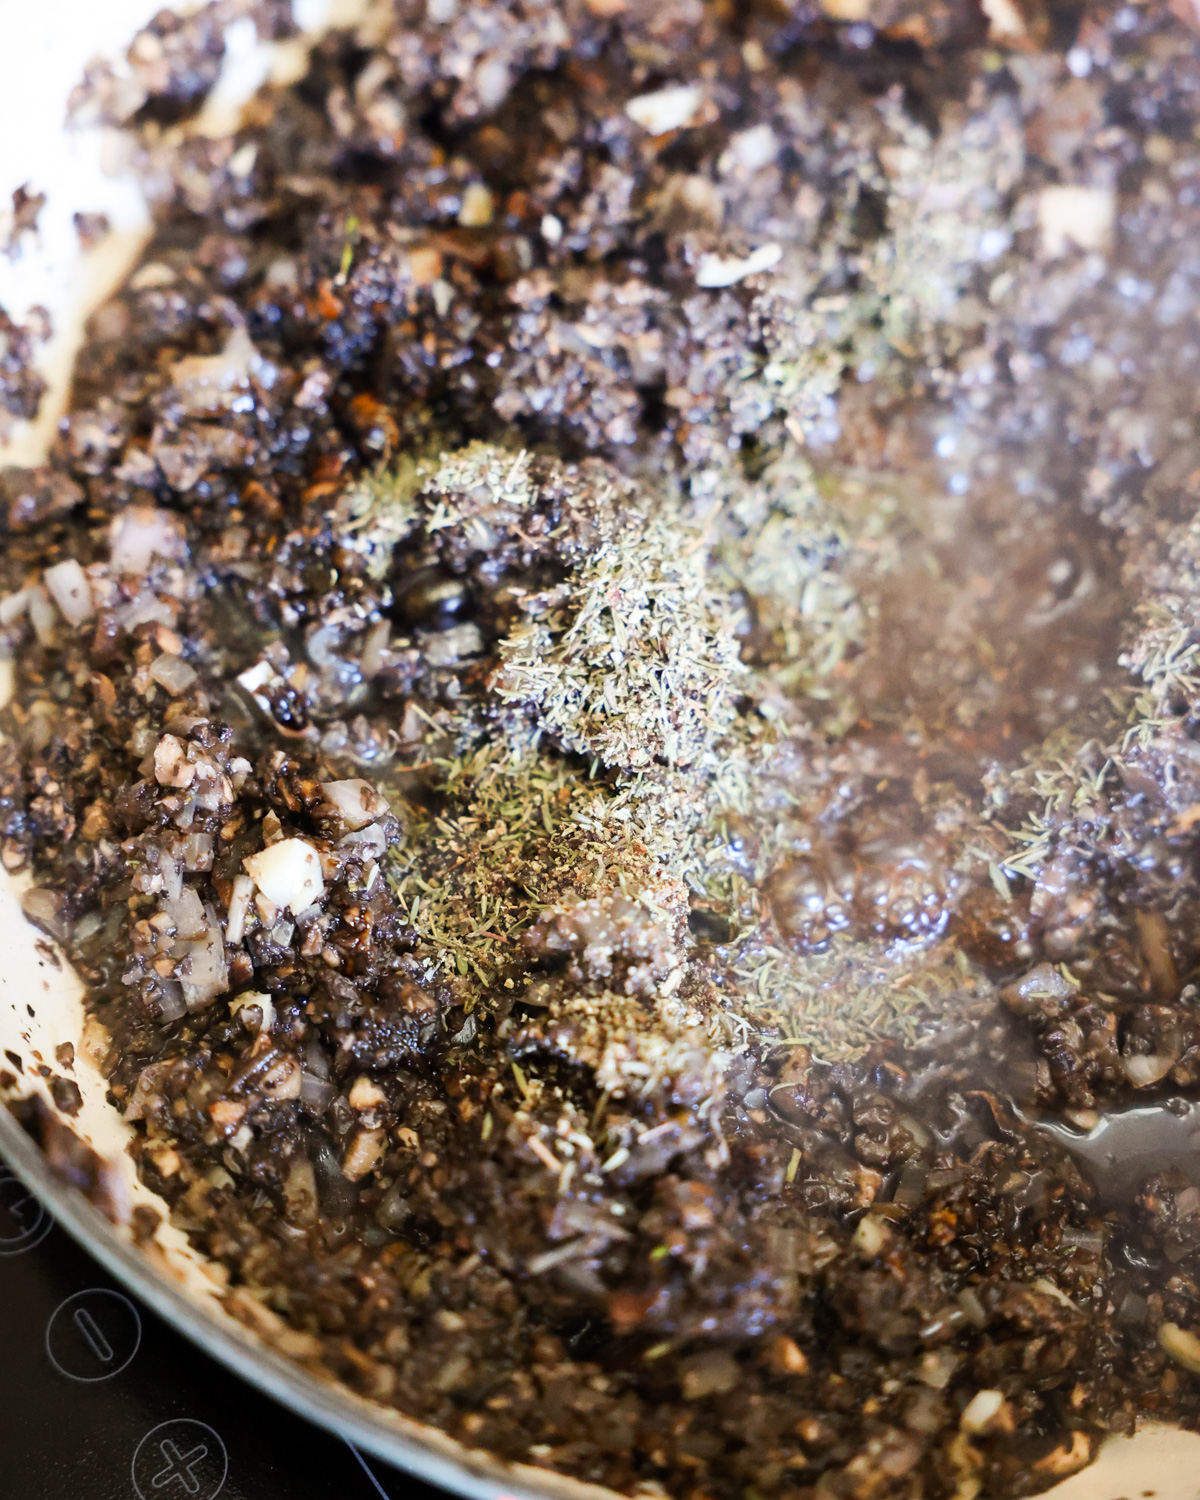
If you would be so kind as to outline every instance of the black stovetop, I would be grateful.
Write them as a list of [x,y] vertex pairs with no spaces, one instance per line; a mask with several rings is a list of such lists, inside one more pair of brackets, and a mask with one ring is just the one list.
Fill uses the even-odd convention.
[[361,1453],[350,1444],[304,1422],[253,1389],[175,1333],[153,1313],[136,1305],[0,1164],[0,1500],[216,1500],[406,1500],[446,1500],[442,1493]]

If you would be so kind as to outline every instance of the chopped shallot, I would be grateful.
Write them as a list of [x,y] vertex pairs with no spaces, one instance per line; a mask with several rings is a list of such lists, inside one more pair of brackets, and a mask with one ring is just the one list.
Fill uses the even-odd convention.
[[1135,1088],[1145,1088],[1157,1083],[1168,1074],[1178,1060],[1176,1056],[1167,1054],[1135,1054],[1122,1056],[1121,1067],[1126,1077]]
[[359,830],[388,813],[388,802],[365,780],[357,777],[344,780],[323,782],[321,788],[329,806],[349,830]]
[[743,258],[706,254],[701,256],[696,275],[696,283],[700,288],[715,289],[731,286],[750,276],[772,269],[782,258],[782,247],[776,243],[768,243]]
[[182,986],[176,982],[167,980],[162,982],[159,994],[160,1020],[167,1023],[177,1020],[187,1013],[187,1006],[183,996]]
[[66,935],[66,926],[63,915],[64,899],[59,893],[43,888],[34,887],[25,891],[21,897],[22,910],[29,921],[57,939],[62,940]]
[[301,1075],[300,1101],[318,1115],[323,1114],[336,1095],[337,1091],[333,1084],[304,1070]]
[[630,98],[625,105],[626,115],[651,135],[661,135],[688,126],[698,113],[704,100],[703,90],[695,85],[674,85]]
[[0,598],[0,626],[7,626],[13,623],[27,612],[33,592],[33,587],[27,587],[16,592]]
[[196,1011],[229,989],[229,976],[221,930],[213,907],[207,906],[203,909],[205,920],[204,936],[190,945],[184,967],[187,971],[179,974],[188,1009]]
[[1174,1360],[1192,1372],[1200,1373],[1200,1339],[1192,1332],[1171,1321],[1164,1321],[1159,1328],[1159,1342],[1164,1351]]
[[177,939],[190,942],[201,937],[206,933],[206,920],[204,908],[196,891],[190,887],[184,887],[176,899],[163,898],[162,905],[174,928]]
[[44,587],[36,586],[30,592],[28,604],[29,617],[40,644],[47,647],[53,643],[56,614],[51,598]]
[[264,1032],[269,1031],[275,1024],[275,1003],[265,990],[247,990],[241,995],[236,995],[229,1003],[229,1015],[236,1016],[249,1008],[257,1007],[264,1016],[259,1029]]
[[205,872],[212,868],[214,852],[213,836],[205,832],[188,834],[183,846],[183,856],[184,868],[190,872]]
[[186,747],[178,737],[168,734],[160,740],[154,751],[154,768],[155,780],[161,785],[184,789],[191,784],[195,775],[195,766],[186,759]]
[[146,506],[131,506],[114,517],[109,532],[112,567],[121,573],[141,576],[149,572],[155,558],[180,561],[187,557],[188,549],[182,526],[178,519],[169,512]]
[[960,1425],[964,1432],[976,1435],[997,1431],[1011,1430],[1011,1419],[1003,1392],[993,1389],[984,1389],[976,1392],[961,1414]]
[[160,848],[155,851],[153,860],[163,880],[162,891],[166,900],[178,900],[182,893],[182,870],[177,859],[172,855]]
[[244,936],[246,919],[249,913],[254,891],[254,883],[249,875],[241,874],[233,880],[227,917],[226,938],[231,947],[241,943]]
[[164,653],[156,658],[149,666],[149,676],[173,696],[186,692],[196,680],[197,673],[186,661],[175,655]]
[[349,834],[339,841],[338,850],[344,854],[367,861],[381,857],[386,850],[387,845],[382,829],[375,822],[366,827]]
[[342,1162],[342,1173],[350,1182],[356,1182],[375,1170],[382,1159],[386,1141],[386,1133],[380,1129],[360,1129],[355,1134]]
[[227,410],[238,392],[248,389],[251,376],[259,371],[262,364],[261,358],[244,327],[236,327],[230,334],[220,354],[188,356],[171,365],[171,375],[173,382],[189,411],[195,414],[209,414]]

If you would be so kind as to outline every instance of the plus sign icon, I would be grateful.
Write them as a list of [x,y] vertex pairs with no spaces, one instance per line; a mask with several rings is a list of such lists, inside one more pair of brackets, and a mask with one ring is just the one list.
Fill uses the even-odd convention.
[[53,1221],[40,1203],[6,1167],[0,1166],[0,1256],[14,1255],[32,1248],[44,1239],[52,1227]]
[[219,1435],[208,1425],[193,1419],[177,1418],[160,1424],[144,1436],[136,1449],[132,1464],[133,1489],[140,1500],[214,1500],[224,1487],[228,1465],[227,1451]]

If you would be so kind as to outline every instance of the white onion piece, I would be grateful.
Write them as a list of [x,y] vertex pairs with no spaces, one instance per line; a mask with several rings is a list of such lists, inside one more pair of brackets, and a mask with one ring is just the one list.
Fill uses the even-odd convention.
[[383,664],[383,655],[390,640],[391,622],[385,619],[378,622],[368,633],[360,664],[360,670],[364,680],[369,680],[378,674]]
[[[173,1066],[171,1061],[149,1064],[141,1070],[135,1081],[132,1093],[124,1110],[124,1119],[134,1121],[147,1118],[147,1111],[162,1105],[164,1098],[164,1084]],[[105,1052],[109,1044],[106,1040]]]
[[209,871],[212,867],[214,854],[213,836],[208,833],[201,832],[188,835],[184,842],[182,854],[185,869],[191,872]]
[[696,283],[700,288],[715,289],[731,286],[750,276],[772,269],[782,258],[782,247],[776,243],[769,243],[753,251],[744,258],[724,257],[713,254],[701,255],[696,275]]
[[336,1095],[337,1091],[333,1084],[304,1070],[301,1075],[300,1093],[299,1097],[302,1103],[307,1106],[316,1114],[323,1114]]
[[1069,184],[1048,186],[1041,189],[1037,201],[1037,218],[1043,252],[1048,258],[1057,259],[1075,250],[1104,254],[1111,249],[1117,214],[1117,197],[1112,187],[1096,187]]
[[360,1075],[352,1085],[348,1095],[348,1101],[352,1109],[360,1112],[370,1110],[387,1102],[387,1097],[383,1090],[368,1075]]
[[165,652],[156,658],[149,666],[149,676],[174,697],[186,692],[196,681],[197,673],[183,658]]
[[342,645],[346,634],[344,627],[337,621],[318,626],[307,639],[305,649],[310,662],[324,673],[336,673],[347,670],[348,663],[338,652],[338,647]]
[[674,85],[630,98],[625,105],[625,112],[629,118],[652,135],[661,135],[688,125],[696,115],[704,100],[703,89],[694,85]]
[[119,572],[132,575],[143,575],[149,571],[155,558],[179,562],[187,557],[188,549],[182,526],[178,519],[169,512],[146,506],[131,506],[113,518],[109,535],[112,566]]
[[282,840],[243,860],[244,867],[264,896],[278,908],[298,913],[317,901],[325,894],[320,857],[316,849],[303,839],[291,838]]
[[125,747],[132,753],[139,757],[144,757],[154,750],[158,742],[158,733],[149,723],[136,726],[132,731]]
[[116,611],[117,619],[124,629],[131,632],[140,624],[148,623],[163,624],[173,628],[175,620],[175,613],[170,604],[151,593],[140,593],[138,597]]
[[1146,1088],[1158,1082],[1168,1074],[1178,1059],[1174,1055],[1158,1054],[1130,1055],[1121,1057],[1121,1067],[1127,1078],[1135,1088]]
[[271,942],[281,948],[289,948],[295,932],[295,923],[280,919],[271,929],[269,935]]
[[103,928],[106,920],[104,914],[99,911],[91,911],[83,916],[75,926],[72,936],[75,947],[85,944]]
[[164,898],[161,905],[174,926],[177,939],[186,942],[198,939],[205,934],[207,924],[204,910],[197,892],[189,887],[184,887],[176,899]]
[[72,626],[77,627],[94,615],[94,603],[88,580],[79,562],[73,559],[68,559],[45,570],[43,574],[45,584],[62,614]]
[[338,842],[338,851],[346,855],[367,861],[380,858],[388,847],[383,832],[378,824],[372,823],[366,827],[348,834]]
[[203,938],[191,944],[184,965],[187,972],[181,972],[179,976],[189,1010],[198,1010],[229,989],[229,978],[222,935],[214,910],[206,906],[204,913],[206,924]]
[[274,674],[269,662],[260,659],[253,665],[242,672],[236,679],[240,686],[252,694],[257,694],[271,679]]
[[182,872],[178,860],[165,850],[159,849],[154,857],[154,861],[163,881],[163,895],[167,900],[174,901],[179,899],[183,891]]
[[342,1173],[351,1182],[357,1182],[374,1171],[382,1160],[386,1144],[386,1133],[380,1129],[360,1129],[355,1134],[341,1163]]
[[318,1033],[312,1031],[304,1043],[304,1062],[305,1070],[317,1078],[326,1081],[330,1079],[330,1062]]
[[723,1350],[712,1350],[702,1354],[689,1363],[682,1376],[682,1395],[686,1401],[695,1401],[732,1390],[738,1383],[741,1372],[736,1362],[728,1352]]
[[186,746],[176,735],[166,734],[158,743],[154,750],[153,760],[155,780],[159,785],[181,788],[189,786],[195,778],[195,765],[186,759]]
[[254,890],[253,880],[247,875],[239,875],[233,880],[226,925],[226,940],[231,945],[240,944],[244,937],[246,920],[249,912]]
[[64,902],[62,895],[47,889],[34,887],[25,891],[21,897],[22,910],[29,921],[60,941],[66,937],[66,926],[62,913]]
[[130,278],[129,289],[135,292],[158,288],[172,284],[177,277],[171,267],[160,261],[153,261],[144,265]]
[[1200,1373],[1200,1339],[1193,1333],[1170,1321],[1166,1321],[1159,1326],[1159,1342],[1164,1351],[1174,1360],[1192,1372]]
[[46,590],[39,585],[31,589],[28,605],[28,613],[39,642],[45,647],[53,644],[56,619],[56,611]]
[[744,130],[732,136],[729,145],[720,162],[720,169],[724,171],[734,164],[748,172],[755,172],[774,161],[779,153],[779,140],[769,124],[764,123]]
[[182,710],[181,706],[173,704],[168,707],[166,717],[166,723],[171,731],[182,736],[189,735],[196,726],[207,721],[207,715],[192,714]]
[[257,374],[262,364],[261,358],[244,327],[238,327],[231,332],[222,351],[214,356],[189,356],[171,365],[171,379],[188,409],[197,415],[227,410],[236,394],[249,388],[251,374]]
[[358,777],[343,780],[320,783],[327,803],[349,830],[356,831],[379,819],[388,812],[388,802],[365,780]]
[[0,626],[7,626],[13,623],[26,613],[30,602],[33,590],[30,586],[19,591],[0,598]]
[[984,1389],[976,1393],[961,1414],[960,1425],[963,1431],[976,1435],[985,1433],[997,1420],[1004,1410],[1006,1404],[1003,1392],[993,1389]]
[[183,996],[182,986],[176,981],[163,981],[160,997],[161,1014],[160,1020],[167,1023],[177,1020],[187,1013],[187,1006]]
[[276,1014],[273,1002],[269,994],[263,992],[247,991],[229,1000],[230,1013],[236,1015],[248,1007],[256,1007],[261,1011],[262,1019],[259,1029],[260,1033],[269,1032],[275,1021]]

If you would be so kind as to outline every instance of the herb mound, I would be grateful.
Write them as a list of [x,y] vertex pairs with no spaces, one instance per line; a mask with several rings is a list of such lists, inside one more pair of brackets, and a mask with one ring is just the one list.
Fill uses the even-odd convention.
[[478,442],[410,472],[376,478],[349,498],[343,512],[354,543],[372,553],[374,569],[386,569],[393,546],[418,531],[442,564],[459,572],[479,563],[494,581],[518,569],[524,581],[509,589],[516,620],[498,644],[500,663],[490,684],[505,703],[530,707],[537,723],[562,747],[629,771],[655,763],[692,766],[735,724],[738,684],[744,673],[736,630],[738,610],[713,584],[704,537],[662,496],[644,495],[617,471],[595,460],[578,467]]

